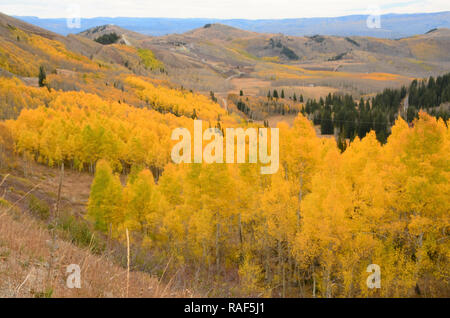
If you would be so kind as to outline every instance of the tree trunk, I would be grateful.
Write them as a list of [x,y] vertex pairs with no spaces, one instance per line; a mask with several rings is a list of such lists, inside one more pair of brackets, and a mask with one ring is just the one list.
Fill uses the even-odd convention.
[[243,240],[242,227],[241,219],[241,215],[240,213],[238,217],[239,229],[239,236],[241,248],[242,249]]
[[300,227],[300,222],[301,216],[300,205],[302,200],[302,196],[303,196],[302,192],[303,180],[301,175],[300,178],[300,187],[298,196],[299,204],[299,205],[297,209],[297,226]]
[[220,252],[219,248],[220,232],[220,224],[217,220],[216,229],[216,269],[217,273],[219,273],[220,265]]
[[313,298],[316,298],[316,280],[314,267],[314,265],[312,269],[313,285]]
[[62,162],[61,167],[59,182],[57,199],[56,206],[55,214],[55,218],[57,218],[59,215],[60,204],[61,196],[61,191],[63,182],[64,172],[64,162]]

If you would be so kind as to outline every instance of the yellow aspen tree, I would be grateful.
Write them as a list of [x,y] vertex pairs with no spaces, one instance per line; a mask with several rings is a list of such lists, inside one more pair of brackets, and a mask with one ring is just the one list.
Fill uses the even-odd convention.
[[97,163],[95,176],[91,188],[87,211],[87,218],[92,221],[97,229],[107,232],[112,228],[113,230],[123,222],[123,190],[118,176],[114,175],[110,166],[106,161],[101,160]]
[[136,175],[138,176],[128,184],[125,190],[126,205],[125,216],[126,227],[132,231],[136,231],[153,240],[157,239],[161,218],[159,208],[159,197],[152,173],[149,170],[145,169]]

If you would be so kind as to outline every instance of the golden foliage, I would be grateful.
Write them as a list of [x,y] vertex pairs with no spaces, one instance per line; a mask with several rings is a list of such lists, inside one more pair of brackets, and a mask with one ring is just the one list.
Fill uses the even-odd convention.
[[[299,115],[292,128],[280,124],[281,171],[271,176],[261,176],[257,165],[248,164],[238,165],[215,164],[211,165],[167,165],[156,186],[150,172],[145,170],[129,177],[128,185],[122,189],[125,198],[116,204],[117,216],[112,223],[119,237],[125,226],[144,235],[143,245],[150,246],[162,255],[174,258],[177,265],[193,265],[201,274],[213,271],[219,276],[230,270],[235,270],[239,275],[243,294],[249,295],[294,295],[329,297],[359,297],[376,296],[388,297],[415,296],[417,290],[427,296],[447,295],[449,280],[449,233],[450,189],[449,130],[444,123],[422,113],[412,129],[402,119],[398,120],[386,145],[380,146],[373,131],[361,140],[357,138],[344,153],[340,153],[333,140],[316,138],[314,129],[307,119]],[[367,274],[366,269],[369,264],[379,264],[382,272],[381,289],[370,290],[366,284]],[[103,214],[106,219],[110,210],[105,209]]]
[[126,79],[126,83],[135,89],[136,94],[150,107],[161,112],[169,112],[179,116],[193,117],[194,113],[196,114],[199,119],[207,120],[211,122],[216,122],[218,117],[225,124],[230,124],[235,122],[219,104],[215,103],[203,95],[192,93],[188,91],[172,89],[162,86],[155,86],[147,81],[137,77],[131,76]]
[[[176,127],[192,126],[192,120],[184,117],[177,117],[171,114],[161,114],[153,110],[135,108],[124,103],[106,101],[95,95],[79,92],[47,92],[49,99],[46,106],[42,104],[37,109],[23,109],[17,121],[8,121],[15,140],[17,153],[30,153],[39,161],[52,166],[66,160],[76,169],[88,169],[92,171],[95,164],[99,159],[106,159],[112,163],[115,170],[119,171],[134,164],[142,164],[160,171],[169,160],[171,144],[171,130]],[[21,87],[16,83],[19,88],[31,94],[42,90]],[[16,98],[22,96],[17,93]]]

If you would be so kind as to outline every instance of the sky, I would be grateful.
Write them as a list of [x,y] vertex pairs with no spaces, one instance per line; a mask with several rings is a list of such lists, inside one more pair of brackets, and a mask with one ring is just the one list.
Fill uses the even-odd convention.
[[277,0],[44,0],[0,0],[0,12],[10,15],[21,16],[35,16],[43,18],[65,18],[77,15],[83,18],[102,17],[156,17],[189,18],[247,19],[270,19],[320,17],[333,17],[357,14],[391,13],[419,13],[445,11],[450,11],[450,0],[424,0],[420,1],[408,0]]

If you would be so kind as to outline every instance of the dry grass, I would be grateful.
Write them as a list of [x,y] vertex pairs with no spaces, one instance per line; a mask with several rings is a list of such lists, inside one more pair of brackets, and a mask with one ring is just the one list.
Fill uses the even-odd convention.
[[[59,239],[53,240],[49,231],[39,222],[26,215],[17,211],[8,213],[6,208],[2,208],[0,215],[0,297],[125,297],[127,293],[127,269],[116,265],[104,256],[95,255],[91,253],[89,248],[81,249],[69,243]],[[188,297],[192,295],[188,292],[174,292],[168,285],[164,285],[156,278],[141,272],[130,272],[128,293],[129,297]],[[69,289],[66,285],[67,276],[66,269],[69,264],[78,264],[81,269],[81,289]]]
[[234,88],[227,93],[232,94],[239,94],[239,91],[242,90],[244,91],[245,95],[251,95],[255,96],[259,94],[261,90],[261,89],[266,90],[271,86],[271,82],[255,78],[232,78],[231,83],[233,87]]
[[[53,208],[56,202],[56,191],[58,187],[59,175],[59,168],[52,168],[30,161],[24,162],[22,157],[12,156],[14,164],[7,169],[0,170],[1,176],[11,174],[0,187],[0,193],[6,199],[11,202],[15,202],[22,193],[26,193],[36,185],[40,186],[32,192],[33,194],[45,201]],[[84,213],[90,192],[90,187],[94,176],[89,174],[75,171],[70,169],[65,169],[65,176],[61,192],[62,199],[61,206],[64,209],[76,210],[80,213]],[[23,204],[19,204],[21,208],[25,208],[27,200],[23,200]],[[24,176],[24,170],[28,172]]]

